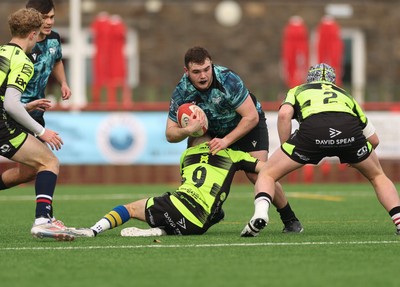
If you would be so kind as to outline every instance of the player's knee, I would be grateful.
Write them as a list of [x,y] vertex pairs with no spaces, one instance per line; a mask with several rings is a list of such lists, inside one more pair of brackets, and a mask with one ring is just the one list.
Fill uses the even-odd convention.
[[60,173],[59,172],[59,161],[57,157],[52,153],[50,151],[50,154],[44,158],[41,164],[42,166],[39,170],[43,169],[44,170],[48,170],[53,172],[56,174]]
[[24,182],[29,182],[35,179],[36,177],[36,171],[32,169],[27,172],[23,174],[22,173],[23,181]]

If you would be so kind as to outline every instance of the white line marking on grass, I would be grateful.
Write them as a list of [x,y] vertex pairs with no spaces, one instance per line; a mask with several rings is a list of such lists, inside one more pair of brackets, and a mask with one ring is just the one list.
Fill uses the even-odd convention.
[[362,245],[385,244],[399,244],[400,241],[351,241],[347,242],[282,242],[248,243],[238,243],[216,244],[188,244],[178,245],[174,244],[170,245],[155,244],[147,245],[137,245],[105,246],[79,246],[57,247],[8,247],[0,248],[0,251],[22,251],[45,250],[85,250],[108,249],[130,249],[153,248],[197,248],[220,247],[243,247],[266,246],[302,246],[317,245],[315,246],[324,245]]

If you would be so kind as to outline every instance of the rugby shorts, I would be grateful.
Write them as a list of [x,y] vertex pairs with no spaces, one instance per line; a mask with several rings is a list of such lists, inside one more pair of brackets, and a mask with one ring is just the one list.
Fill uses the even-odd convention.
[[313,115],[305,119],[301,124],[298,130],[293,133],[287,142],[280,147],[292,160],[302,164],[318,164],[323,158],[337,156],[341,163],[358,163],[368,158],[372,150],[372,146],[368,142],[363,134],[362,127],[359,119],[347,113],[332,112]]
[[234,150],[239,150],[245,152],[263,151],[261,150],[269,151],[269,137],[268,130],[266,122],[265,114],[259,114],[259,122],[252,130],[230,146]]
[[28,135],[14,120],[10,119],[4,121],[0,121],[0,155],[9,159],[11,159],[15,154],[22,146],[27,139]]
[[152,227],[158,227],[164,229],[168,235],[195,235],[202,234],[207,231],[208,227],[204,226],[200,227],[194,224],[185,218],[174,205],[169,197],[174,196],[168,192],[160,196],[156,197],[152,197],[147,200],[145,210],[145,214],[146,222]]

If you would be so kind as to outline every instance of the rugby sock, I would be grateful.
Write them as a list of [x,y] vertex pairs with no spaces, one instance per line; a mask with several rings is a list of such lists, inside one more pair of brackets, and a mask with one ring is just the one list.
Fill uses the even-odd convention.
[[277,209],[277,210],[280,215],[280,217],[283,223],[286,223],[294,220],[298,221],[297,216],[296,218],[295,214],[291,208],[290,203],[289,205],[289,201],[286,206],[280,209]]
[[389,211],[389,215],[390,215],[393,221],[396,226],[397,230],[400,231],[400,206],[396,206],[398,207],[395,207]]
[[53,217],[52,202],[57,179],[57,175],[50,171],[42,171],[37,174],[36,179],[35,185],[36,201],[36,211],[35,218],[43,217],[48,219]]
[[123,224],[129,220],[130,219],[130,215],[128,211],[124,206],[121,205],[116,207],[113,210],[108,213],[94,225],[90,228],[95,232],[96,235],[106,230],[114,228]]
[[253,216],[252,219],[260,218],[264,219],[268,221],[268,212],[272,199],[270,195],[264,192],[259,192],[255,197],[254,206],[255,204],[255,211]]

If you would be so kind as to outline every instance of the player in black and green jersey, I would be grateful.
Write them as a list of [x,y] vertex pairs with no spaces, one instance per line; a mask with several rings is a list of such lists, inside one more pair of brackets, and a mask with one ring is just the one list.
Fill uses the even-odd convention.
[[253,157],[248,153],[227,148],[220,151],[214,155],[210,151],[208,143],[212,138],[207,134],[198,138],[190,138],[193,146],[183,152],[180,162],[180,170],[182,178],[182,184],[173,192],[168,192],[161,196],[143,199],[124,205],[118,206],[108,213],[89,229],[76,229],[72,231],[81,236],[92,237],[104,231],[121,225],[133,218],[147,222],[152,228],[148,229],[126,228],[121,231],[121,236],[149,236],[172,235],[192,235],[203,234],[214,224],[218,223],[224,215],[221,211],[222,206],[228,197],[233,177],[236,171],[242,170],[250,172],[258,172],[265,163]]
[[[62,140],[56,132],[45,128],[33,119],[28,113],[20,101],[21,95],[34,72],[33,64],[26,54],[30,52],[37,41],[39,32],[43,22],[42,15],[35,9],[21,9],[9,16],[9,25],[12,37],[8,44],[0,46],[0,155],[14,161],[30,167],[36,171],[35,191],[36,195],[36,209],[35,220],[30,233],[35,237],[41,238],[47,237],[59,240],[73,240],[74,236],[68,232],[52,224],[50,219],[53,215],[52,205],[53,195],[59,170],[59,164],[58,160],[47,146],[40,141],[41,140],[52,148],[57,150],[61,148]],[[27,133],[25,129],[29,130],[33,134]]]
[[[61,87],[61,96],[63,100],[67,100],[71,95],[71,91],[67,83],[62,58],[61,42],[59,34],[52,30],[55,20],[55,8],[53,0],[28,0],[26,4],[26,8],[32,8],[40,12],[42,15],[44,23],[41,27],[37,42],[28,55],[34,65],[34,73],[22,94],[21,101],[30,115],[41,125],[45,126],[44,114],[47,109],[51,108],[51,101],[45,98],[45,91],[50,75],[53,75]],[[34,180],[36,176],[36,171],[28,166],[19,164],[7,170],[0,174],[0,190],[7,189]]]
[[[382,169],[374,148],[379,141],[373,128],[359,105],[349,93],[335,84],[335,73],[332,67],[323,63],[311,67],[308,73],[307,83],[293,88],[288,93],[280,108],[278,116],[278,131],[282,147],[274,152],[266,165],[259,174],[256,184],[256,195],[260,198],[264,198],[267,202],[274,197],[274,183],[287,174],[307,164],[318,164],[323,158],[337,156],[342,163],[347,163],[358,170],[370,181],[374,188],[379,201],[389,214],[397,228],[396,234],[400,235],[400,201],[398,193],[392,181],[387,177]],[[256,236],[268,221],[268,205],[259,208],[255,203],[256,210],[252,218],[242,231],[242,236]],[[291,119],[296,119],[299,123],[299,129],[292,133]],[[262,228],[256,228],[258,224]]]

